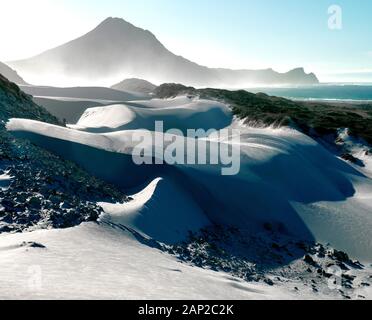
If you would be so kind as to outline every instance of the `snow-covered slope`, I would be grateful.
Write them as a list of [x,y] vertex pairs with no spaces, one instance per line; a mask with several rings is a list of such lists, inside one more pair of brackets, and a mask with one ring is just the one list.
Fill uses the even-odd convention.
[[211,224],[199,206],[187,192],[173,181],[159,178],[154,180],[144,189],[132,196],[133,200],[123,204],[99,203],[106,213],[101,220],[129,227],[149,237],[165,243],[177,243],[186,239],[190,230],[196,232],[202,228]]
[[358,166],[360,171],[371,178],[372,178],[372,155],[370,149],[370,147],[366,141],[354,137],[349,134],[349,129],[341,128],[338,133],[338,137],[337,139],[338,145],[341,145],[346,153],[350,152],[348,153],[361,161],[361,165]]
[[[234,121],[229,127],[240,128],[240,135],[231,140],[212,140],[212,144],[222,145],[227,143],[241,148],[241,170],[237,176],[221,176],[221,165],[152,165],[138,166],[133,163],[131,154],[135,145],[131,140],[132,134],[143,129],[153,130],[155,118],[170,120],[171,125],[179,128],[196,127],[201,123],[196,119],[203,119],[205,127],[231,122],[231,115],[221,107],[215,119],[204,116],[216,106],[216,102],[202,100],[180,105],[180,99],[164,101],[164,108],[158,108],[161,101],[148,102],[146,107],[115,106],[97,109],[84,115],[79,124],[96,129],[105,126],[104,133],[86,132],[24,120],[11,120],[7,126],[14,134],[24,137],[77,163],[99,177],[125,188],[134,188],[147,183],[158,177],[170,179],[180,187],[185,197],[192,198],[191,205],[198,208],[194,212],[199,218],[204,211],[205,220],[226,225],[234,225],[247,232],[254,233],[268,223],[285,233],[301,238],[331,243],[336,248],[347,251],[352,257],[372,261],[372,183],[370,179],[345,162],[335,157],[310,138],[296,131],[287,129],[261,129],[247,128]],[[123,221],[130,223],[143,233],[160,240],[163,234],[148,228],[153,218],[152,212],[137,209],[124,215]],[[177,221],[173,221],[171,230],[177,230]],[[153,210],[162,206],[161,202],[157,202]],[[114,217],[119,208],[111,208]],[[163,215],[169,216],[173,209]],[[149,142],[148,150],[154,146]],[[185,217],[185,212],[181,212],[181,217]],[[214,152],[212,146],[208,152]]]
[[114,105],[87,109],[80,119],[77,123],[77,127],[81,130],[93,132],[107,132],[137,129],[146,129],[155,131],[155,121],[164,121],[164,131],[175,128],[179,129],[186,135],[188,129],[202,129],[206,130],[213,129],[221,129],[229,125],[232,121],[232,116],[228,108],[223,104],[217,102],[211,103],[211,101],[189,99],[186,97],[182,97],[166,102],[163,108],[145,108],[150,105],[155,106],[160,102],[153,104],[144,102],[136,102],[137,106],[123,105]]
[[[248,283],[224,273],[219,273],[194,267],[179,262],[175,258],[140,243],[132,236],[117,229],[92,223],[88,223],[72,229],[40,231],[30,233],[10,235],[0,234],[0,279],[1,283],[0,298],[5,299],[142,299],[278,299],[294,299],[299,294],[285,287],[273,287],[260,283]],[[312,292],[304,292],[305,297]]]

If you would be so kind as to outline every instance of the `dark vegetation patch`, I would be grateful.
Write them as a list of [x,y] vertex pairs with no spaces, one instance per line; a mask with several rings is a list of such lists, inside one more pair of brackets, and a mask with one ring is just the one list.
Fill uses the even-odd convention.
[[44,121],[53,124],[62,124],[57,118],[51,115],[48,111],[41,107],[37,105],[32,101],[32,97],[26,94],[15,84],[9,81],[4,77],[0,73],[0,120],[4,122],[11,118],[23,118]]
[[188,87],[178,84],[163,84],[155,90],[156,96],[160,98],[168,98],[183,94],[222,101],[229,104],[232,108],[234,114],[247,122],[263,126],[293,126],[312,137],[328,135],[333,135],[336,140],[338,129],[345,128],[349,128],[349,134],[354,137],[365,140],[368,144],[372,145],[372,105],[350,105],[352,104],[335,105],[324,103],[299,102],[273,96],[269,96],[263,93],[254,94],[243,90],[233,91],[218,89],[196,89],[192,87]]

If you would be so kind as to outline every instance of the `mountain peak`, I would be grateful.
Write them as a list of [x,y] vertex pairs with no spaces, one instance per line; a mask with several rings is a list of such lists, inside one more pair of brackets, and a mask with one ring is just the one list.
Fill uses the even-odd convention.
[[[266,84],[295,83],[318,83],[317,79],[313,76],[307,76],[302,69],[284,74],[280,74],[271,69],[267,70],[243,70],[215,69],[205,67],[174,54],[165,47],[150,31],[137,27],[121,18],[108,17],[98,25],[95,29],[80,37],[29,59],[10,62],[12,67],[24,74],[30,74],[37,78],[42,74],[45,79],[54,79],[61,76],[61,69],[64,76],[79,83],[83,80],[90,84],[101,83],[123,78],[134,77],[149,80],[156,83],[173,82],[196,86],[218,86],[222,84],[230,86],[246,86],[253,83]],[[51,84],[49,80],[45,84]]]
[[291,73],[305,73],[305,71],[303,67],[297,67],[299,68],[295,68],[289,71]]
[[[289,71],[286,75],[287,75],[287,79],[291,79],[291,82],[295,83],[308,84],[315,84],[320,82],[314,73],[306,73],[304,68],[303,67],[299,67]],[[298,81],[301,79],[303,79],[302,81]]]
[[143,40],[148,41],[148,40],[153,41],[158,45],[160,44],[154,35],[149,31],[138,27],[132,24],[121,18],[112,17],[108,17],[103,21],[94,29],[88,34],[96,36],[97,34],[101,37],[106,40],[113,40],[118,43],[123,41],[124,39],[133,43]]
[[132,24],[121,18],[113,17],[108,17],[99,24],[95,29],[96,30],[106,30],[110,32],[115,31],[120,31],[124,29],[144,30],[142,29],[137,27]]
[[130,23],[125,20],[121,18],[115,17],[108,17],[99,24],[102,25],[114,25],[112,24],[119,25],[131,25]]

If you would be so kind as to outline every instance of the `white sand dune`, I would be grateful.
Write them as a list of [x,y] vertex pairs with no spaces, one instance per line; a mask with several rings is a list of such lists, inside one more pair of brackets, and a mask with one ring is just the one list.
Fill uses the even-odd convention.
[[181,97],[163,102],[164,103],[162,108],[158,105],[162,102],[158,100],[148,102],[144,101],[140,103],[136,103],[137,106],[121,104],[87,109],[75,126],[82,130],[92,132],[109,132],[136,129],[145,129],[155,131],[155,121],[163,121],[165,130],[176,128],[186,134],[188,129],[202,129],[206,130],[213,129],[221,129],[227,127],[232,121],[232,116],[228,108],[223,104],[206,100],[192,99]]
[[[72,160],[99,177],[126,189],[145,185],[159,177],[176,184],[177,196],[190,203],[196,224],[180,228],[180,222],[168,219],[180,210],[181,221],[188,223],[186,218],[187,212],[178,208],[168,199],[170,206],[168,212],[164,212],[167,204],[156,199],[157,195],[166,194],[164,186],[152,195],[148,210],[138,208],[127,211],[119,207],[109,207],[113,217],[130,224],[144,234],[167,241],[175,237],[174,230],[181,230],[181,236],[187,228],[194,229],[201,220],[202,211],[205,215],[205,221],[237,226],[247,232],[256,232],[268,221],[282,230],[298,237],[327,242],[335,247],[346,251],[353,257],[368,261],[372,261],[372,183],[370,179],[345,162],[335,157],[310,138],[294,130],[282,129],[256,129],[243,127],[235,122],[229,127],[238,127],[242,131],[235,141],[216,140],[212,142],[219,145],[229,143],[235,147],[241,146],[241,170],[237,176],[221,176],[221,165],[148,165],[138,166],[134,164],[131,155],[134,145],[131,138],[134,133],[144,129],[153,130],[154,120],[164,118],[177,128],[195,127],[205,120],[204,127],[211,127],[215,124],[231,122],[231,116],[224,107],[212,101],[199,100],[188,101],[186,97],[164,101],[164,108],[159,108],[160,101],[149,102],[142,108],[127,106],[115,106],[100,108],[87,112],[79,122],[87,130],[105,127],[104,133],[95,133],[63,128],[28,120],[12,119],[7,125],[8,129],[18,136],[24,137],[68,159]],[[170,222],[165,228],[151,228],[155,215],[160,214],[159,220],[165,218]],[[214,118],[209,119],[208,112],[214,108],[221,108]],[[154,185],[150,184],[148,188],[153,189]],[[151,142],[146,148],[153,147]]]
[[146,188],[131,196],[133,200],[125,204],[98,203],[107,213],[100,219],[102,220],[132,228],[137,231],[150,238],[166,243],[178,243],[184,240],[187,236],[189,231],[197,231],[206,226],[211,225],[211,223],[206,217],[204,213],[190,195],[173,181],[157,178],[150,183]]
[[[178,261],[173,257],[140,243],[129,233],[107,226],[88,223],[74,228],[62,230],[47,230],[13,235],[5,234],[0,235],[0,276],[1,282],[0,299],[162,299],[201,299],[294,299],[299,296],[292,288],[283,286],[271,287],[262,283],[248,283],[224,273],[196,268]],[[42,244],[46,248],[34,248],[29,246],[29,242]],[[310,289],[304,288],[303,297],[312,295]]]

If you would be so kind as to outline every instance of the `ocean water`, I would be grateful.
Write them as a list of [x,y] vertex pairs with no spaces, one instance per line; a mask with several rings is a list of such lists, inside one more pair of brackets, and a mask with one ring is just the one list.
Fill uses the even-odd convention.
[[290,87],[277,87],[247,88],[246,90],[254,93],[263,92],[269,95],[277,96],[291,99],[304,100],[326,100],[332,101],[368,102],[372,103],[372,84],[365,85],[335,84],[319,84],[321,85]]

